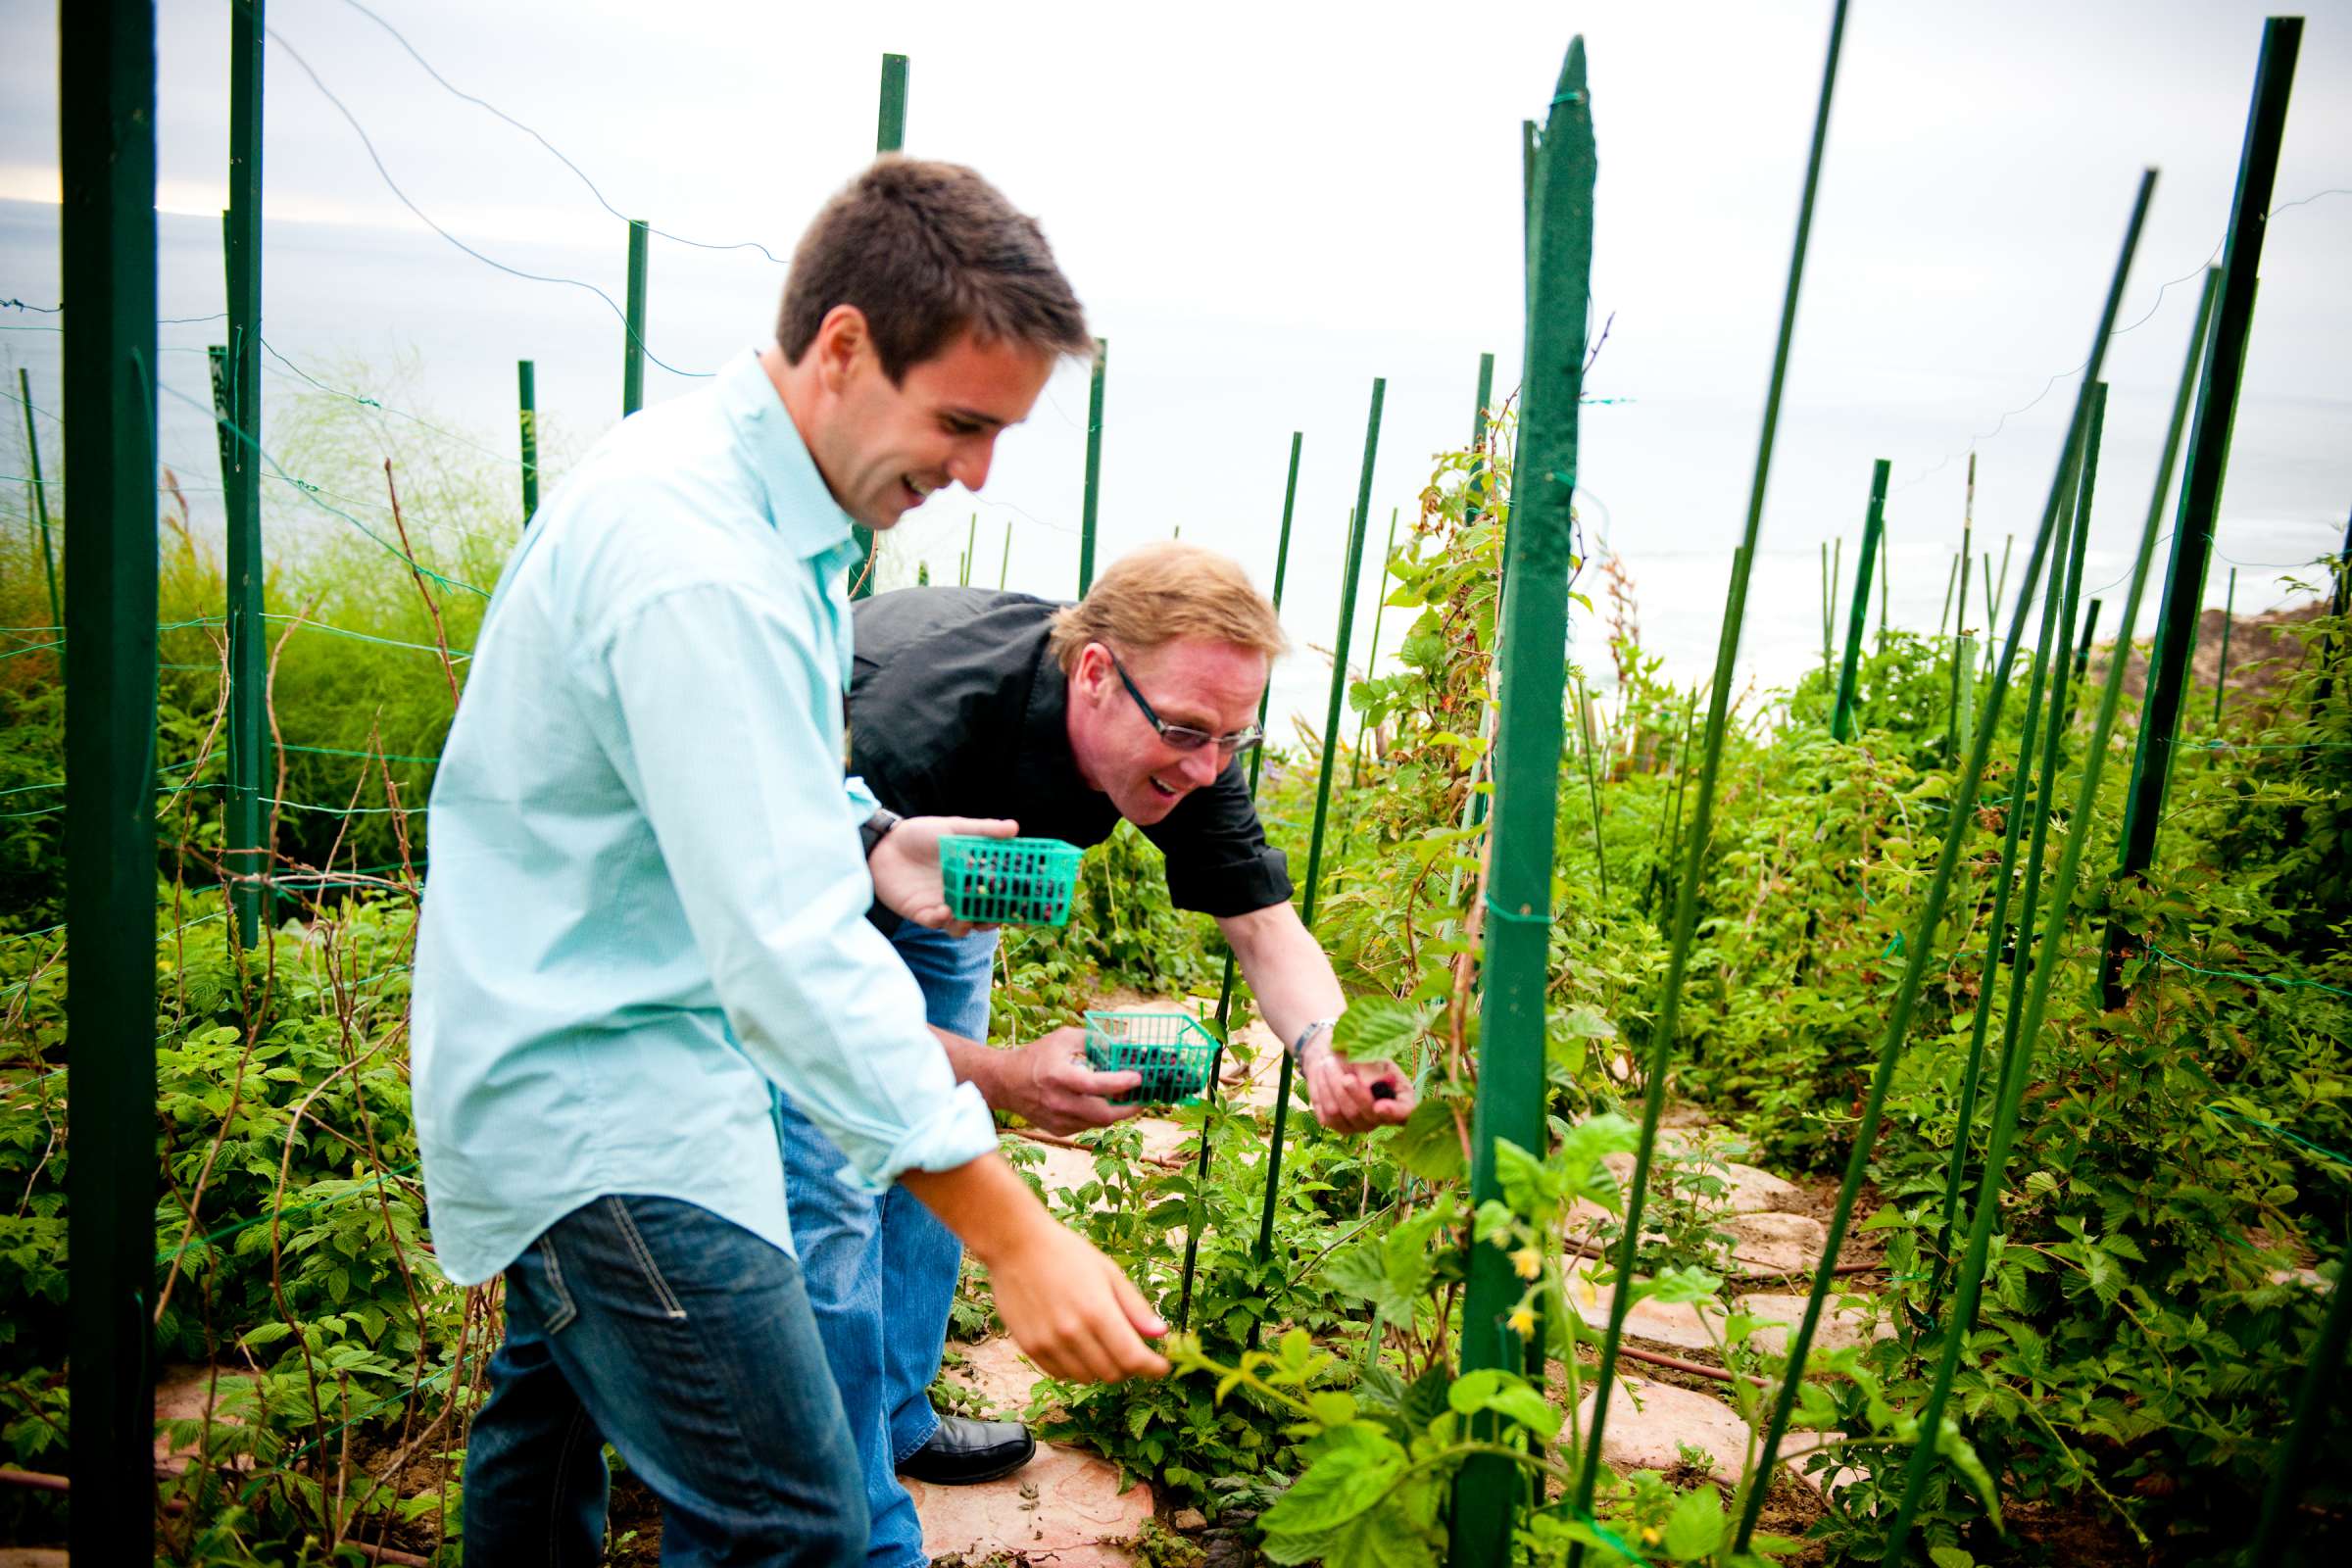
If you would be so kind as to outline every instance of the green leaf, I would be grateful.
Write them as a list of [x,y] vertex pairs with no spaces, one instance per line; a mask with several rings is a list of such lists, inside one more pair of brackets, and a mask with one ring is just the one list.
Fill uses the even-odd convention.
[[1705,1557],[1715,1551],[1721,1543],[1726,1523],[1719,1496],[1711,1485],[1702,1485],[1679,1497],[1664,1529],[1664,1547],[1676,1561],[1691,1561]]
[[1416,1008],[1387,997],[1367,997],[1352,1001],[1334,1026],[1332,1041],[1334,1051],[1344,1058],[1367,1060],[1395,1059],[1404,1055],[1426,1027],[1433,1013],[1429,1008]]
[[1461,1138],[1450,1102],[1433,1097],[1420,1102],[1391,1141],[1391,1152],[1406,1170],[1425,1181],[1436,1183],[1458,1181],[1466,1175],[1467,1167],[1462,1154]]
[[1336,1428],[1317,1443],[1319,1450],[1303,1474],[1260,1519],[1267,1537],[1318,1535],[1332,1530],[1376,1504],[1408,1463],[1404,1449],[1372,1425],[1357,1423]]
[[1990,1475],[1974,1448],[1961,1434],[1957,1423],[1947,1419],[1943,1422],[1936,1444],[1937,1451],[1959,1470],[1986,1511],[1995,1531],[2002,1529],[1998,1494]]
[[1961,1548],[1949,1546],[1930,1546],[1929,1553],[1935,1568],[1975,1568],[1975,1559],[1971,1553]]

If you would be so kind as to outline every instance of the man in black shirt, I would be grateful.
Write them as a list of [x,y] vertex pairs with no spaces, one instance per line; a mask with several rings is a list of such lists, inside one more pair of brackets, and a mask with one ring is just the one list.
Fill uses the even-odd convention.
[[[1094,846],[1127,818],[1163,852],[1172,903],[1216,917],[1270,1027],[1291,1046],[1318,1120],[1340,1131],[1401,1123],[1413,1106],[1410,1084],[1391,1062],[1348,1062],[1332,1052],[1329,1033],[1346,1002],[1327,959],[1293,908],[1285,857],[1265,843],[1238,754],[1258,742],[1255,715],[1273,659],[1286,648],[1274,612],[1234,563],[1199,547],[1163,543],[1114,563],[1078,606],[973,588],[922,588],[878,594],[857,606],[850,707],[851,765],[890,812],[1012,818],[1024,834]],[[787,1106],[780,1109],[792,1222],[827,1351],[866,1465],[872,1520],[871,1568],[908,1568],[923,1561],[910,1500],[888,1470],[950,1485],[991,1479],[1027,1463],[1035,1446],[1021,1427],[934,1414],[925,1395],[938,1367],[961,1254],[956,1239],[918,1206],[859,1193],[836,1177],[847,1161]],[[993,1104],[1056,1134],[1106,1125],[1138,1112],[1107,1102],[1140,1084],[1139,1074],[1090,1072],[1074,1027],[1014,1050],[950,1046],[953,1066]],[[956,938],[882,915],[942,1030],[985,1041],[993,931]]]

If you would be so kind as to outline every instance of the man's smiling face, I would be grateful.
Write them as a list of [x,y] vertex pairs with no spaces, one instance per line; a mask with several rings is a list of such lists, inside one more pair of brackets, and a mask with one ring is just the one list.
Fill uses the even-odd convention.
[[[1161,820],[1189,794],[1213,782],[1230,759],[1214,744],[1188,751],[1167,745],[1128,691],[1105,644],[1092,643],[1082,650],[1069,679],[1066,727],[1081,776],[1091,788],[1104,792],[1124,818],[1146,827]],[[1185,637],[1153,649],[1118,654],[1128,675],[1162,721],[1228,736],[1251,726],[1269,674],[1267,657],[1252,649]]]
[[856,332],[821,335],[813,351],[832,356],[822,368],[831,405],[809,449],[838,503],[858,521],[877,530],[890,528],[930,494],[954,481],[976,494],[986,482],[999,433],[1026,418],[1055,365],[1053,352],[958,333],[940,354],[909,367],[901,384],[892,384],[860,320]]

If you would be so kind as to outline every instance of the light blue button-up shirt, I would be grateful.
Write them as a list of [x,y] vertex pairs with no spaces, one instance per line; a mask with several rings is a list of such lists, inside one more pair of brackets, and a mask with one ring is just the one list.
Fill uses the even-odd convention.
[[528,527],[492,597],[431,796],[430,868],[419,926],[414,993],[413,1087],[434,1242],[442,1269],[460,1285],[491,1279],[563,1215],[606,1194],[644,1194],[691,1201],[789,1249],[783,1167],[769,1105],[772,1081],[848,1154],[847,1178],[877,1190],[904,1169],[948,1170],[996,1149],[992,1119],[976,1089],[956,1084],[912,978],[865,916],[872,891],[856,829],[873,803],[841,767],[852,624],[842,577],[856,551],[848,526],[756,356],[742,354],[706,388],[631,417],[602,441]]

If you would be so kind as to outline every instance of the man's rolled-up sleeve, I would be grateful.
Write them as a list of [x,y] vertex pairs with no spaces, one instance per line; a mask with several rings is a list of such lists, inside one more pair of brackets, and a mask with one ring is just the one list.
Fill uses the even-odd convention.
[[619,730],[612,751],[652,829],[739,1047],[850,1157],[844,1180],[877,1191],[906,1169],[950,1170],[997,1149],[994,1123],[977,1088],[956,1084],[945,1053],[927,1028],[919,986],[866,915],[873,894],[858,835],[862,790],[846,789],[824,677],[836,661],[812,655],[813,632],[795,610],[731,584],[674,588],[639,608],[589,655],[613,696]]

